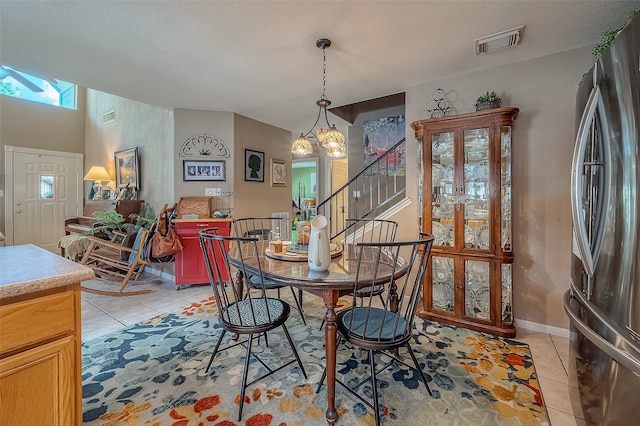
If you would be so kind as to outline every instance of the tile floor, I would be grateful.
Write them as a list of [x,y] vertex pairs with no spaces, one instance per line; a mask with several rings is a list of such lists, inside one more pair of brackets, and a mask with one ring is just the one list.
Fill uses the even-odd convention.
[[[139,282],[129,286],[128,289],[153,288],[152,293],[137,296],[115,297],[82,292],[82,339],[86,341],[123,328],[162,313],[173,312],[193,302],[208,298],[211,294],[210,286],[189,286],[177,291],[172,281],[167,280],[145,273]],[[574,417],[570,398],[577,397],[576,389],[568,385],[567,365],[569,353],[569,341],[565,338],[520,328],[516,339],[528,344],[532,354],[552,426],[582,426],[587,424],[582,418]],[[117,291],[117,286],[98,281],[89,281],[82,284],[89,287]]]

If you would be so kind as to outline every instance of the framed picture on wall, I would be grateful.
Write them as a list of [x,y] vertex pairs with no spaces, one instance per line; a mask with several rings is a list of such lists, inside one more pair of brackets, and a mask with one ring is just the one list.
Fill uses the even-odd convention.
[[271,187],[286,187],[286,162],[283,160],[275,159],[271,159],[270,161],[271,179],[270,183]]
[[114,155],[116,182],[116,188],[129,188],[134,187],[137,191],[141,191],[139,165],[138,146],[135,147],[115,152]]
[[225,181],[225,160],[220,160],[204,161],[200,160],[183,160],[183,181]]
[[244,180],[247,181],[264,182],[265,166],[264,167],[265,160],[265,156],[264,152],[256,151],[248,149],[245,149],[245,175]]

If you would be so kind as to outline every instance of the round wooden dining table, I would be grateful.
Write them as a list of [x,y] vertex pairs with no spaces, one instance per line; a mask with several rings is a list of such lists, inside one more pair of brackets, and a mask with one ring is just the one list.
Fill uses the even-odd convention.
[[[363,248],[359,268],[355,245],[344,244],[342,254],[333,259],[328,270],[324,272],[311,271],[306,261],[287,260],[286,256],[270,257],[265,254],[269,247],[268,241],[258,241],[256,246],[249,244],[233,247],[228,252],[229,262],[239,270],[236,276],[236,285],[241,295],[244,290],[244,277],[242,271],[242,259],[247,273],[258,275],[261,271],[264,278],[306,291],[322,298],[326,308],[324,335],[324,344],[326,355],[327,403],[326,419],[329,424],[334,424],[338,417],[335,405],[337,330],[335,323],[336,315],[335,308],[339,297],[353,292],[357,276],[358,288],[366,287],[372,284],[374,273],[378,284],[391,281],[393,273],[397,279],[407,273],[408,266],[405,260],[398,256],[395,268],[388,262],[378,262],[379,258],[368,248]],[[397,295],[392,284],[389,296],[392,309],[397,305]],[[251,253],[257,246],[258,253]]]

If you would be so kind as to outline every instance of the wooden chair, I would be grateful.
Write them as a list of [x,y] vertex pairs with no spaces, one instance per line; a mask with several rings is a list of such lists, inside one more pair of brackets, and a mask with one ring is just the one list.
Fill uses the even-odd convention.
[[[356,247],[358,270],[365,265],[370,265],[370,261],[392,265],[398,271],[406,267],[406,272],[400,277],[385,283],[387,297],[383,299],[383,307],[372,305],[372,294],[369,295],[368,302],[363,306],[356,306],[357,291],[363,284],[356,280],[352,294],[352,306],[337,313],[335,322],[341,338],[339,344],[345,341],[352,345],[368,351],[370,370],[371,388],[373,404],[365,396],[368,392],[359,388],[369,380],[348,384],[336,378],[337,382],[374,411],[376,426],[380,426],[380,411],[376,375],[386,369],[399,363],[413,369],[398,357],[398,350],[401,346],[406,348],[417,372],[431,396],[428,381],[417,360],[410,346],[416,310],[422,299],[422,291],[423,281],[434,237],[427,234],[420,234],[421,240],[406,242],[371,243],[359,243]],[[394,359],[376,371],[375,354],[382,351]],[[363,247],[367,247],[366,253],[373,251],[373,257],[369,257],[363,262],[365,254]],[[317,390],[318,393],[326,377],[326,368]],[[375,270],[372,282],[378,282]],[[365,286],[372,292],[373,286]],[[402,250],[403,257],[399,256]]]
[[147,229],[141,228],[137,234],[132,247],[128,247],[119,243],[116,237],[110,241],[91,236],[87,237],[90,243],[80,263],[93,269],[96,276],[106,281],[113,282],[120,285],[120,291],[112,292],[82,287],[83,291],[114,296],[125,296],[145,294],[153,291],[148,289],[125,292],[125,288],[131,279],[137,280],[149,262],[142,260],[140,254],[148,234]]
[[[244,260],[258,255],[257,238],[228,237],[216,235],[217,228],[209,228],[199,232],[200,244],[218,309],[218,323],[222,329],[212,354],[206,370],[208,372],[217,353],[238,345],[246,345],[246,351],[239,404],[238,423],[241,419],[247,387],[284,368],[296,361],[305,380],[307,376],[295,346],[285,324],[290,314],[290,305],[281,299],[267,297],[262,271],[257,274],[256,285],[263,291],[242,295],[232,281],[227,282],[222,277],[233,277],[226,247],[231,243],[240,247],[242,266],[238,267],[247,277]],[[251,350],[254,337],[258,337],[281,326],[295,358],[278,367],[274,367],[272,361],[264,362]],[[247,383],[247,375],[252,355],[268,371],[250,383]],[[248,336],[246,341],[230,343],[228,347],[219,349],[226,332]],[[224,361],[228,367],[229,360]],[[225,259],[221,263],[218,259]]]
[[[279,234],[280,240],[288,240],[291,233],[289,221],[287,217],[258,217],[254,218],[241,218],[233,221],[235,235],[241,237],[252,237],[261,240],[269,240],[273,239],[275,234]],[[280,296],[280,289],[287,286],[267,280],[263,283],[259,277],[253,275],[248,278],[248,288],[253,289],[277,290],[279,299]],[[302,306],[302,290],[299,290],[297,296],[294,288],[290,287],[296,307],[304,324],[306,324]]]

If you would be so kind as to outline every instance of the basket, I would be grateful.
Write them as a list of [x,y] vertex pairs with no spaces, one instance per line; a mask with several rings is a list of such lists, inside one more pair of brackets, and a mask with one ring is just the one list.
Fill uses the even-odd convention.
[[201,196],[188,196],[184,197],[180,197],[180,200],[178,204],[178,211],[177,215],[180,219],[185,215],[197,215],[197,218],[210,218],[213,210],[213,197]]
[[477,111],[488,109],[499,108],[501,104],[500,103],[500,102],[495,101],[492,101],[488,102],[475,103],[476,110]]

